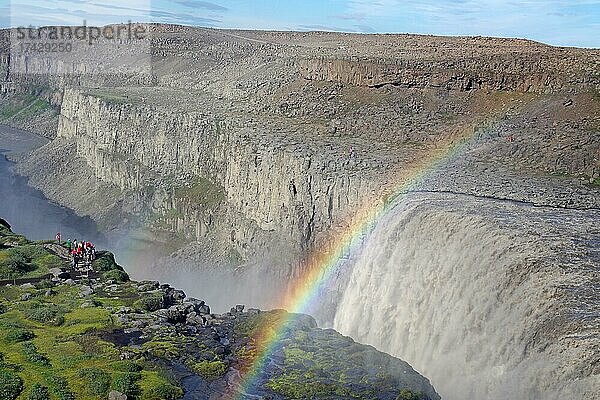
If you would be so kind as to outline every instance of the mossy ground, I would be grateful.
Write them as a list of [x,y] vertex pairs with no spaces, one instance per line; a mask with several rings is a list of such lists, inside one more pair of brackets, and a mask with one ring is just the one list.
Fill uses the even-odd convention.
[[[34,391],[41,391],[37,386],[48,387],[51,399],[73,398],[82,399],[105,399],[108,391],[112,388],[123,392],[128,391],[133,398],[148,399],[161,399],[162,387],[171,388],[170,392],[180,395],[181,391],[161,376],[157,370],[143,359],[127,364],[120,359],[119,349],[114,344],[102,339],[102,333],[111,331],[118,327],[111,313],[103,307],[80,308],[82,302],[90,300],[78,298],[78,287],[65,285],[53,288],[56,294],[49,297],[43,295],[44,289],[31,289],[26,292],[33,294],[32,300],[22,301],[15,300],[25,293],[24,289],[13,287],[0,287],[0,297],[4,305],[8,304],[7,311],[0,316],[0,351],[4,361],[0,370],[15,374],[23,381],[23,390],[18,398],[25,399]],[[32,311],[40,308],[55,309],[54,313],[48,312],[48,321],[41,318],[32,319]],[[57,378],[68,383],[60,394],[53,385]],[[113,306],[127,306],[127,301],[121,302],[113,298],[109,304]],[[64,313],[58,324],[54,315]],[[99,297],[95,300],[102,304],[104,299]]]
[[[182,391],[168,380],[157,367],[140,356],[138,360],[122,362],[119,348],[113,343],[103,339],[103,335],[120,327],[111,311],[115,308],[131,306],[140,296],[131,284],[121,283],[118,296],[101,292],[85,298],[80,296],[80,285],[53,285],[40,281],[35,287],[26,289],[18,286],[0,286],[0,379],[4,387],[0,391],[0,399],[106,399],[108,391],[112,389],[118,390],[137,399],[173,399],[181,397]],[[68,263],[49,253],[42,245],[28,242],[22,236],[13,234],[8,228],[0,224],[0,243],[22,244],[17,247],[0,250],[0,261],[8,259],[12,253],[18,254],[28,267],[21,277],[26,277],[44,273],[53,266],[67,267]],[[111,253],[103,252],[95,263],[100,271],[111,272],[123,270],[116,263]],[[52,287],[51,292],[47,293],[48,287]]]
[[33,94],[28,93],[26,94],[21,94],[13,95],[10,100],[4,103],[0,110],[0,121],[5,121],[10,119],[17,118],[21,120],[25,120],[30,117],[45,111],[51,109],[51,105],[45,100]]
[[[273,352],[269,363],[278,365],[276,373],[266,375],[265,386],[276,393],[290,399],[323,398],[364,399],[384,398],[417,400],[423,398],[421,393],[409,390],[404,382],[399,379],[400,373],[398,365],[391,365],[389,356],[374,351],[334,332],[314,329],[314,322],[308,318],[293,318],[286,331],[281,331],[281,324],[289,319],[289,314],[282,311],[265,312],[245,318],[236,325],[236,334],[242,337],[273,337],[274,329],[278,330],[279,350]],[[251,341],[245,346],[238,348],[235,353],[240,363],[251,362],[257,358],[257,350],[261,345]],[[405,378],[414,372],[407,365]]]

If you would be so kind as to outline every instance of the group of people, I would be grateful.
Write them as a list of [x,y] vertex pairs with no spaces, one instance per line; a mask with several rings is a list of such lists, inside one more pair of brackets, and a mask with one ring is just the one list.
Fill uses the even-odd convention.
[[[68,251],[72,258],[72,267],[75,268],[80,261],[86,261],[91,262],[95,260],[96,256],[96,251],[94,246],[91,242],[87,241],[79,241],[76,239],[72,240],[69,238],[66,242],[66,247]],[[61,233],[59,232],[55,236],[56,242],[62,243],[61,237]]]
[[72,257],[72,264],[75,268],[80,261],[86,261],[91,262],[95,260],[96,255],[96,251],[94,246],[91,242],[85,241],[81,241],[68,239],[66,243],[67,250],[68,250]]

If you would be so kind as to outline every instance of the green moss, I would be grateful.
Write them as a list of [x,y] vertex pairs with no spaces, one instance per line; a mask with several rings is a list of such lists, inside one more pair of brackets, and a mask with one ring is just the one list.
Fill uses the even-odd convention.
[[49,324],[57,326],[61,325],[64,321],[64,309],[61,307],[51,303],[34,303],[31,307],[25,310],[24,312],[27,318],[33,321]]
[[207,360],[196,363],[194,363],[190,366],[192,370],[206,380],[212,381],[219,378],[224,375],[227,371],[227,365],[223,362],[219,360],[215,361],[205,361]]
[[79,308],[65,315],[65,322],[61,330],[65,335],[80,335],[92,331],[98,331],[111,329],[114,325],[110,312],[102,308]]
[[157,357],[170,359],[175,358],[179,355],[179,349],[172,342],[162,341],[150,341],[143,344],[142,349]]
[[0,369],[0,399],[7,400],[13,400],[17,398],[23,389],[23,381],[19,376],[12,372],[4,369]]
[[173,400],[180,399],[184,394],[182,389],[173,385],[164,378],[157,372],[153,371],[144,371],[142,374],[142,378],[139,384],[141,394],[140,397],[141,400]]
[[415,393],[409,390],[403,389],[399,394],[396,399],[397,400],[421,400],[423,397],[421,393]]
[[255,337],[258,332],[268,332],[266,331],[277,329],[285,318],[288,316],[287,312],[280,310],[273,310],[275,311],[263,312],[259,314],[250,316],[240,323],[236,324],[234,331],[237,337]]
[[122,372],[140,372],[143,370],[143,366],[138,363],[139,362],[128,360],[122,360],[124,361],[119,361],[111,364],[110,366],[112,370]]
[[50,360],[44,355],[40,353],[34,343],[29,341],[30,342],[24,342],[22,346],[22,351],[24,355],[26,360],[30,362],[39,366],[47,367],[51,366]]
[[92,263],[92,267],[95,271],[102,272],[106,272],[116,270],[123,270],[123,268],[117,264],[113,253],[107,252],[98,252],[96,260]]
[[207,179],[202,177],[198,177],[188,186],[178,188],[175,192],[175,197],[182,200],[188,200],[194,204],[204,209],[213,209],[225,199],[225,192],[223,188]]
[[139,393],[139,388],[137,382],[141,379],[141,375],[138,373],[120,373],[115,376],[111,385],[112,389],[120,392],[132,398],[136,397]]
[[46,374],[46,382],[48,383],[50,391],[60,400],[75,400],[75,397],[70,390],[67,380],[62,377],[56,375],[50,374]]
[[15,116],[18,116],[18,119],[23,120],[39,114],[51,108],[50,104],[46,100],[38,98],[31,103],[27,106],[19,111]]
[[123,105],[133,105],[139,102],[135,96],[130,96],[126,94],[122,94],[107,90],[108,89],[96,89],[83,94],[89,96],[96,97],[108,104]]
[[2,245],[5,245],[9,243],[13,244],[15,243],[18,245],[26,245],[28,242],[26,238],[22,235],[19,235],[12,232],[9,227],[8,227],[0,223],[0,248],[2,248]]
[[0,250],[0,279],[10,279],[19,278],[35,269],[35,267],[31,266],[26,258],[16,249]]
[[58,268],[65,267],[66,263],[59,257],[55,255],[51,254],[46,254],[34,260],[34,264],[39,268],[47,270],[54,268]]
[[33,115],[38,112],[45,110],[50,107],[49,103],[33,94],[26,93],[28,94],[18,94],[12,95],[8,101],[3,103],[3,105],[0,109],[0,120],[8,120],[18,115],[20,119]]
[[49,392],[48,387],[42,385],[38,383],[35,383],[32,387],[27,397],[27,400],[50,400],[50,396]]
[[57,266],[65,266],[64,262],[59,258],[51,254],[40,245],[31,245],[27,244],[14,248],[0,250],[0,279],[12,279],[24,277],[31,278],[42,276],[47,274],[49,268]]
[[33,332],[29,330],[21,328],[9,328],[8,332],[5,336],[5,341],[12,343],[16,343],[28,341],[34,338],[35,336]]
[[116,282],[123,283],[129,281],[130,279],[129,275],[124,271],[118,270],[111,270],[113,271],[109,271],[102,274],[102,279],[105,281],[112,280]]
[[83,368],[79,373],[80,384],[84,386],[85,390],[89,395],[96,396],[101,396],[105,395],[108,391],[110,386],[110,375],[102,369],[96,368]]
[[326,383],[315,379],[309,375],[294,371],[290,373],[283,374],[276,378],[269,380],[266,386],[275,392],[282,395],[286,398],[293,399],[320,398],[326,398],[336,396],[341,396],[345,398],[360,398],[360,396],[353,394],[350,390],[332,383]]
[[286,365],[295,366],[308,366],[314,363],[315,357],[313,353],[310,353],[294,347],[284,349],[285,361]]
[[138,300],[133,304],[134,308],[141,311],[145,311],[152,312],[164,308],[165,304],[164,297],[162,293],[154,293],[156,294],[151,294],[143,297]]

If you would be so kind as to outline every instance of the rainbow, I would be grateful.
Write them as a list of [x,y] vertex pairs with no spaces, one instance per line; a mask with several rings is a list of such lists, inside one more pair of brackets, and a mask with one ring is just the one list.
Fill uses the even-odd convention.
[[235,388],[231,388],[231,393],[224,398],[243,399],[256,388],[270,356],[278,350],[281,342],[285,337],[286,330],[296,318],[295,314],[306,314],[319,299],[319,294],[328,284],[337,268],[341,266],[345,254],[360,242],[360,238],[371,230],[386,214],[397,201],[409,192],[419,183],[443,166],[477,137],[478,129],[470,127],[439,143],[412,165],[402,170],[402,177],[398,179],[393,187],[387,189],[378,201],[357,211],[351,221],[342,233],[338,232],[335,238],[330,238],[331,245],[327,249],[317,250],[308,256],[301,268],[302,273],[279,301],[280,307],[290,313],[274,326],[264,326],[253,338],[257,351],[252,363],[246,370],[242,371],[240,384]]

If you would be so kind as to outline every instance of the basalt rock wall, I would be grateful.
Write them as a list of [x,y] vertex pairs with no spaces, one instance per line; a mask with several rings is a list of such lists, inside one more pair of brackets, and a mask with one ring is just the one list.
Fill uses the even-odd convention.
[[[314,244],[314,232],[344,223],[344,217],[352,205],[357,204],[375,189],[374,170],[353,173],[345,169],[348,158],[330,157],[318,147],[290,141],[285,135],[267,134],[262,126],[250,125],[244,120],[200,113],[179,113],[112,103],[72,88],[65,92],[57,137],[76,143],[77,153],[92,169],[100,180],[115,184],[123,191],[142,191],[152,193],[145,208],[162,215],[175,208],[179,210],[174,227],[193,232],[197,239],[214,229],[224,232],[244,256],[256,251],[252,244],[263,234],[296,248],[305,249]],[[186,186],[195,177],[203,177],[223,189],[224,196],[218,205],[177,198],[175,191]]]
[[600,85],[600,78],[587,76],[574,70],[569,73],[553,72],[550,60],[537,58],[527,59],[502,59],[439,61],[342,58],[307,58],[298,63],[300,73],[305,79],[329,81],[361,86],[378,87],[389,85],[411,88],[437,88],[466,91],[479,89],[541,93],[551,93],[560,91],[567,87],[571,89],[586,90]]

